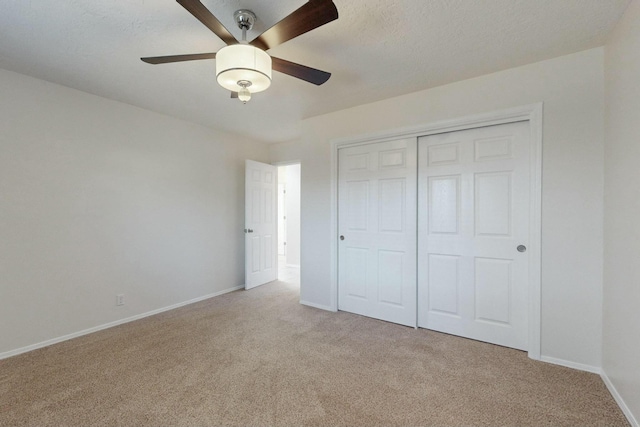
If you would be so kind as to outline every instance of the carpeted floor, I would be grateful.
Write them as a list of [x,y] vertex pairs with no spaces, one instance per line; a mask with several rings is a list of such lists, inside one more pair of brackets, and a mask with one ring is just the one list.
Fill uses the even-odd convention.
[[523,352],[424,330],[417,330],[342,312],[331,313],[299,305],[297,286],[276,282],[248,291],[239,291],[45,348],[0,361],[0,426],[26,425],[193,426],[217,425],[262,426],[272,425],[434,426],[624,426],[628,424],[598,375],[529,360]]

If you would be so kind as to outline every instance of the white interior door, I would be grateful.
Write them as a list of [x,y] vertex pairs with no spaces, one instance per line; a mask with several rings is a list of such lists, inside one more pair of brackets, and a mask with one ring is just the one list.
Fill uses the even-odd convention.
[[339,149],[338,158],[339,169],[338,200],[338,281],[339,293],[338,309],[410,326],[416,326],[416,173],[417,147],[416,138],[393,141],[363,145]]
[[274,166],[253,161],[246,159],[245,193],[245,288],[249,289],[276,280],[277,276],[277,241],[276,237],[277,225],[276,211],[277,195],[277,184],[276,180],[277,168]]
[[525,252],[529,235],[530,151],[529,121],[427,136],[419,139],[419,196],[418,325],[422,327],[514,348],[526,350],[528,345],[528,256]]

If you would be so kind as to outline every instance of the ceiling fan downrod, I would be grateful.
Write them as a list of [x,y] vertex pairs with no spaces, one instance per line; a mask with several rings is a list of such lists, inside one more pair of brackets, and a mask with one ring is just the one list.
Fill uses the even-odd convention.
[[239,42],[247,45],[246,36],[247,31],[251,30],[256,20],[256,15],[252,11],[245,9],[239,9],[234,14],[234,18],[238,27],[242,30],[242,40]]

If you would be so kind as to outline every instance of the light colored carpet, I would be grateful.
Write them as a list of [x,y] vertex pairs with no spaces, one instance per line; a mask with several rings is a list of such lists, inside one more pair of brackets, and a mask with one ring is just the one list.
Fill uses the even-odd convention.
[[331,313],[299,305],[297,286],[276,282],[248,291],[239,291],[73,340],[0,361],[0,425],[60,426],[64,425],[183,426],[351,425],[356,426],[430,425],[443,426],[623,426],[628,424],[598,375],[533,361],[522,352],[429,331],[413,329],[342,312]]

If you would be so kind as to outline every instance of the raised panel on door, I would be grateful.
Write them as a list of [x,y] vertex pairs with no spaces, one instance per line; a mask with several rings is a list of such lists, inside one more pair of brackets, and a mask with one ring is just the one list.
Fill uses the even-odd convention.
[[369,252],[368,248],[347,247],[343,248],[344,259],[344,263],[342,263],[343,279],[341,283],[347,296],[367,300],[367,261]]
[[511,179],[511,171],[507,172],[499,172],[475,174],[474,189],[475,187],[475,214],[476,234],[482,236],[507,237],[511,236],[512,208]]
[[251,222],[254,224],[260,224],[262,217],[262,205],[261,188],[251,188],[251,203],[250,207],[251,217]]
[[406,191],[406,183],[404,178],[396,178],[392,179],[383,179],[379,181],[378,212],[378,231],[381,233],[400,233],[404,232],[404,227],[406,203],[407,196]]
[[379,250],[377,262],[378,298],[379,303],[394,305],[400,307],[404,307],[403,295],[404,269],[405,253],[401,251]]
[[436,166],[458,164],[460,160],[460,148],[459,143],[451,142],[450,143],[438,145],[431,145],[427,147],[426,156],[427,157],[426,164],[429,166]]
[[436,254],[429,254],[427,259],[428,267],[426,280],[430,282],[438,282],[440,285],[436,287],[428,288],[428,307],[425,307],[431,314],[460,317],[459,310],[459,289],[460,263],[459,256]]
[[475,320],[495,323],[503,325],[510,325],[511,297],[511,288],[512,284],[511,271],[512,260],[475,257],[475,279],[474,283],[475,297]]
[[369,202],[369,181],[346,181],[347,202],[344,208],[347,212],[346,219],[346,226],[349,231],[366,231],[368,228]]
[[338,181],[338,207],[339,235],[345,240],[338,240],[338,309],[406,325],[415,326],[416,320],[416,139],[401,140],[361,145],[339,149],[338,159],[339,168]]
[[263,224],[272,224],[274,221],[274,207],[271,201],[275,199],[274,191],[270,189],[264,189],[263,205],[264,204],[262,212],[263,212]]
[[501,136],[497,137],[474,139],[474,147],[475,161],[488,161],[512,158],[512,147],[513,139],[508,136]]
[[400,149],[396,149],[386,150],[380,151],[378,156],[379,160],[379,169],[382,170],[394,168],[406,168],[407,164],[406,156],[407,154],[406,149],[402,148]]
[[250,250],[251,256],[252,261],[250,265],[249,270],[251,274],[259,273],[261,270],[262,259],[261,248],[261,240],[259,236],[250,236],[248,240],[250,246]]
[[451,176],[441,176],[429,177],[427,183],[429,198],[427,209],[429,209],[428,218],[429,216],[428,231],[429,234],[457,234],[459,230],[460,210],[460,175],[453,175]]
[[527,121],[427,136],[419,139],[418,218],[418,325],[422,327],[525,350],[528,339],[528,257],[515,249],[520,244],[526,245],[529,232],[529,125]]

